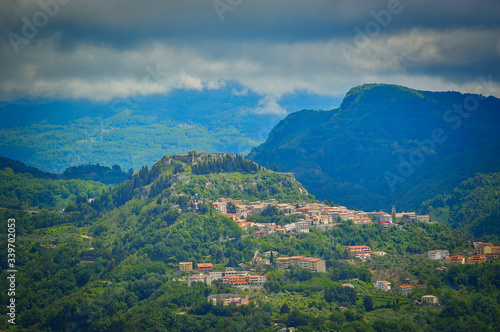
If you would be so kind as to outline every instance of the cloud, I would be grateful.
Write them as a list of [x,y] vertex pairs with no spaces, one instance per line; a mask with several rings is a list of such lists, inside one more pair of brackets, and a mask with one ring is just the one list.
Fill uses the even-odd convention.
[[[345,94],[352,86],[370,82],[385,82],[432,90],[457,90],[466,92],[476,84],[478,77],[491,75],[495,83],[499,81],[500,39],[500,2],[493,0],[477,2],[463,0],[417,1],[400,0],[400,13],[392,15],[389,23],[380,27],[380,32],[347,61],[340,47],[344,43],[355,45],[356,28],[364,30],[369,22],[375,21],[373,14],[387,11],[390,1],[370,1],[352,0],[346,1],[264,0],[244,1],[225,13],[222,22],[210,1],[186,0],[109,0],[104,2],[96,0],[5,0],[0,2],[0,99],[7,100],[28,96],[88,98],[94,100],[109,100],[129,95],[167,93],[173,89],[216,89],[233,80],[244,87],[234,95],[252,91],[264,96],[260,111],[281,112],[271,107],[282,95],[300,91],[333,96]],[[47,16],[47,21],[32,38],[25,38],[22,31],[26,21],[33,23],[35,16],[43,10],[41,4],[58,4],[57,14]],[[12,32],[26,40],[15,54],[8,37]],[[495,89],[492,94],[500,97]]]
[[259,114],[275,115],[279,116],[288,114],[287,113],[287,111],[282,108],[281,107],[277,102],[277,100],[274,96],[267,95],[262,99],[260,100],[258,105],[255,109],[251,110],[252,113]]

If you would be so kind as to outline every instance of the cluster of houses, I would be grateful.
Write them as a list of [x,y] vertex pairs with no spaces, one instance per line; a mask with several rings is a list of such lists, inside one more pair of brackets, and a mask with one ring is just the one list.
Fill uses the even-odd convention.
[[432,260],[444,260],[444,262],[449,263],[472,264],[483,263],[489,260],[500,260],[500,246],[494,246],[492,243],[474,242],[475,251],[474,255],[468,257],[461,255],[450,255],[448,250],[432,250],[428,252],[428,258]]
[[[396,287],[395,292],[403,296],[407,296],[412,294],[412,286],[410,285],[400,285]],[[377,289],[383,291],[387,291],[391,290],[391,283],[387,281],[377,281],[372,285]],[[436,296],[432,295],[424,295],[421,299],[421,303],[424,304],[438,304],[439,302],[438,298]]]
[[[401,294],[399,295],[407,296],[412,294],[412,286],[410,285],[400,285],[395,288],[396,293]],[[391,283],[387,281],[383,280],[381,281],[377,281],[373,284],[376,289],[383,291],[387,291],[391,290]]]
[[[209,285],[215,280],[220,280],[225,283],[235,286],[256,286],[263,285],[267,280],[265,276],[257,275],[252,275],[247,271],[236,271],[232,268],[228,267],[225,271],[213,271],[213,267],[212,263],[197,263],[197,269],[198,273],[187,278],[188,283],[188,287],[191,287],[194,282],[203,282]],[[193,271],[193,262],[179,262],[179,271]]]
[[[354,224],[364,224],[379,223],[388,228],[392,227],[395,219],[407,222],[429,222],[429,215],[418,215],[414,212],[408,212],[396,213],[395,207],[392,208],[392,214],[381,211],[377,212],[367,212],[347,209],[345,206],[331,206],[321,203],[313,203],[301,202],[296,204],[286,203],[277,203],[275,199],[271,199],[264,202],[259,201],[251,202],[226,198],[220,198],[213,203],[213,207],[221,213],[237,222],[241,228],[246,230],[253,228],[257,235],[265,235],[276,232],[289,232],[308,233],[310,227],[333,224],[342,221],[352,220]],[[261,214],[267,206],[273,206],[286,215],[301,215],[304,217],[297,222],[287,225],[282,228],[280,225],[270,224],[262,224],[247,222],[246,219],[249,215],[257,214]],[[228,211],[228,206],[230,202],[234,207],[234,211]]]

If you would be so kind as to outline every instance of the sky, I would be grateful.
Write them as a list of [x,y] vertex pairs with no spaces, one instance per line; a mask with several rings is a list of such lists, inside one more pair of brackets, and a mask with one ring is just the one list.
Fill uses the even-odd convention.
[[219,89],[232,82],[244,87],[234,93],[243,94],[250,90],[262,96],[261,112],[282,112],[277,102],[282,96],[299,91],[324,96],[343,96],[351,87],[366,83],[392,83],[422,90],[467,92],[500,97],[500,0],[473,1],[457,0],[431,1],[289,0],[0,0],[0,100],[10,101],[22,98],[85,98],[95,101],[107,101],[136,94],[168,94],[172,89],[207,90]]

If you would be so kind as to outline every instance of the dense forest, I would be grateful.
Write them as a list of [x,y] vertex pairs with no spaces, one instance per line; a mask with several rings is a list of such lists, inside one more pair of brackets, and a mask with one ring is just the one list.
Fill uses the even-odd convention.
[[449,225],[453,228],[457,228],[474,236],[485,241],[491,241],[498,242],[500,238],[500,173],[492,173],[490,174],[478,174],[474,177],[464,181],[449,194],[441,194],[432,199],[425,201],[422,205],[422,210],[432,216],[433,219]]
[[453,92],[438,92],[418,91],[400,86],[381,84],[368,84],[352,88],[347,94],[339,108],[328,111],[302,111],[290,114],[275,127],[264,144],[254,148],[248,157],[261,165],[274,164],[295,174],[298,180],[316,197],[347,206],[353,206],[368,211],[382,208],[388,210],[395,204],[399,210],[411,211],[420,208],[421,202],[444,192],[450,192],[463,181],[479,172],[483,173],[498,172],[500,137],[500,99]]
[[[273,198],[292,203],[315,199],[303,193],[304,189],[290,174],[261,169],[254,173],[230,173],[192,174],[191,169],[194,164],[207,165],[206,161],[218,156],[193,153],[187,155],[164,157],[150,168],[144,167],[119,186],[109,187],[88,181],[39,179],[5,170],[11,186],[18,182],[23,185],[25,197],[36,196],[38,181],[51,181],[42,185],[53,190],[73,182],[88,185],[71,189],[66,202],[65,213],[60,213],[56,205],[31,215],[19,205],[0,210],[0,227],[6,230],[8,218],[16,218],[16,261],[18,272],[15,289],[18,295],[17,329],[35,331],[79,330],[84,331],[276,331],[283,327],[295,327],[302,331],[400,331],[468,331],[476,329],[498,330],[500,313],[500,262],[492,262],[476,265],[449,265],[440,273],[435,270],[444,263],[427,259],[427,250],[448,249],[451,254],[468,254],[472,249],[469,238],[458,230],[452,230],[445,224],[401,224],[388,229],[379,224],[357,225],[347,220],[326,231],[311,229],[309,233],[274,234],[262,237],[251,231],[245,232],[234,222],[213,210],[209,199],[237,196],[253,200]],[[232,267],[239,270],[252,269],[253,273],[266,275],[267,281],[262,288],[237,289],[216,280],[209,286],[201,282],[187,288],[186,278],[193,272],[178,271],[180,261],[211,262],[217,271]],[[273,256],[270,265],[251,263],[253,257],[266,251],[276,251],[282,256],[305,256],[325,259],[327,272],[317,273],[296,267],[286,270],[277,270]],[[248,221],[285,225],[297,221],[300,215],[286,216],[275,208],[268,207],[259,215],[248,216]],[[251,304],[239,307],[215,305],[207,302],[208,294],[239,293],[249,298]],[[352,260],[344,246],[364,244],[388,254],[364,262]],[[411,284],[414,290],[410,297],[376,290],[371,283],[382,278],[394,285]],[[427,306],[417,303],[423,294],[439,296],[440,306]],[[102,192],[92,203],[87,200],[91,188]],[[0,319],[0,328],[7,329],[7,315]],[[0,285],[4,290],[9,282],[3,275]],[[6,246],[1,245],[0,254],[7,257]],[[1,292],[2,304],[8,300],[6,292]],[[340,286],[348,281],[353,288]]]

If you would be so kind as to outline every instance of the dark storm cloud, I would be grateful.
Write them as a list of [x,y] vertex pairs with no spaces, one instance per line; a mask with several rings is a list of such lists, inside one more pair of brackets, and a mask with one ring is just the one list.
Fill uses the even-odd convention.
[[382,81],[407,85],[418,88],[467,90],[480,75],[491,75],[496,82],[500,74],[497,64],[500,56],[500,1],[391,1],[221,0],[107,0],[43,0],[31,1],[5,0],[0,3],[0,60],[4,65],[0,69],[0,94],[3,99],[27,94],[63,97],[87,97],[95,99],[107,99],[140,91],[144,93],[162,93],[174,88],[215,88],[227,80],[237,81],[260,93],[273,96],[274,100],[282,94],[302,88],[314,93],[338,95],[345,93],[349,87],[369,81]]

